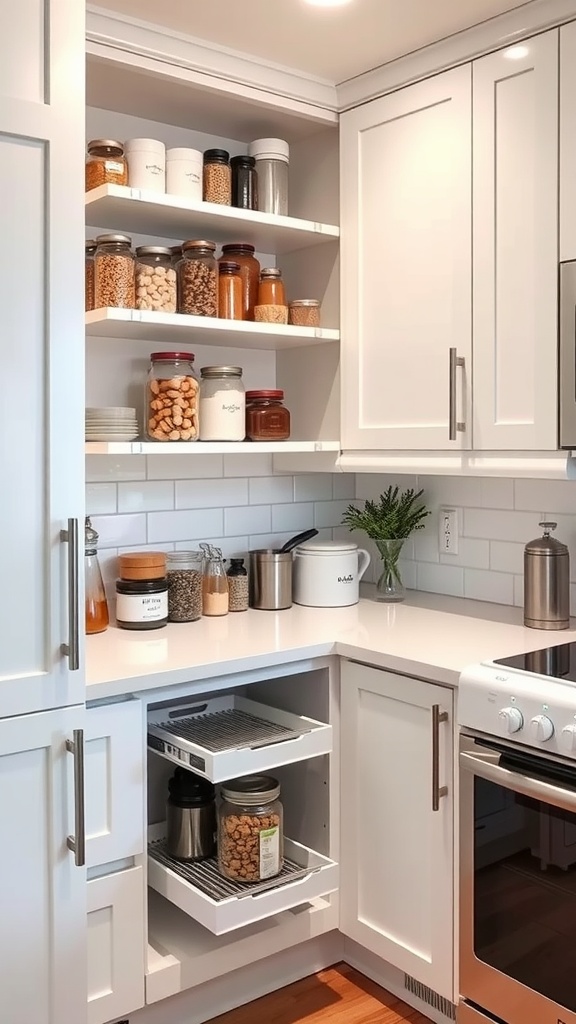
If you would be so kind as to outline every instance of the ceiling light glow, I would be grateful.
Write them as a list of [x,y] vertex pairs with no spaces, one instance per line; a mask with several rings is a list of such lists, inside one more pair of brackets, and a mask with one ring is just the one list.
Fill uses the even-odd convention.
[[351,2],[351,0],[305,0],[305,2],[312,6],[319,7],[341,7]]
[[519,60],[527,57],[530,51],[528,46],[519,44],[521,45],[515,45],[504,51],[504,56],[509,59],[514,60]]

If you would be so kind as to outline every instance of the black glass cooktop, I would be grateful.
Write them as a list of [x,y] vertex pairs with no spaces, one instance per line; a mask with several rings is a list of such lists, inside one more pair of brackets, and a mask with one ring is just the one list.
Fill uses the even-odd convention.
[[495,660],[495,664],[520,670],[529,673],[534,673],[567,680],[576,683],[576,642],[546,648],[507,658]]

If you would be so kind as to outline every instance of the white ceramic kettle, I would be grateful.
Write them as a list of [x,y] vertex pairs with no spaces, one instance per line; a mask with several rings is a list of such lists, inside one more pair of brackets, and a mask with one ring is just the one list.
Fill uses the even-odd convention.
[[341,607],[356,604],[359,599],[359,583],[371,560],[369,553],[352,542],[310,542],[296,547],[294,553],[293,576],[293,599],[296,604],[317,607]]

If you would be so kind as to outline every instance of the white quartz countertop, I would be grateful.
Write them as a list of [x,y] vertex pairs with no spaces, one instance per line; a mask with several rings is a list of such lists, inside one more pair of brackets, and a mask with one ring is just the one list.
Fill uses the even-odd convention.
[[411,592],[405,604],[387,605],[364,597],[358,605],[341,609],[321,609],[296,606],[281,612],[250,611],[186,624],[171,624],[157,631],[139,632],[110,627],[104,634],[86,637],[87,700],[94,700],[138,692],[335,654],[454,687],[462,670],[468,665],[576,640],[576,619],[571,630],[549,632],[527,629],[522,624],[522,609]]

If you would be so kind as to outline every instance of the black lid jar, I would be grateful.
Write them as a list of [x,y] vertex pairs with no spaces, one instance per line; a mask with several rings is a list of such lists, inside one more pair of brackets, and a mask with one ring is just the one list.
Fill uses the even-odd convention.
[[168,854],[178,860],[192,862],[206,859],[214,855],[216,847],[216,820],[215,789],[212,783],[188,770],[178,766],[168,783],[169,795],[166,808],[167,825],[166,846]]
[[252,210],[258,210],[258,178],[255,158],[247,155],[241,155],[231,158],[232,184],[232,205],[238,208]]
[[117,625],[121,628],[135,630],[146,630],[157,629],[165,626],[168,620],[168,586],[166,577],[154,579],[127,580],[121,579],[116,580],[116,593],[117,597],[116,610]]
[[211,149],[204,152],[203,157],[203,201],[224,205],[231,205],[231,171],[228,151],[221,149]]

